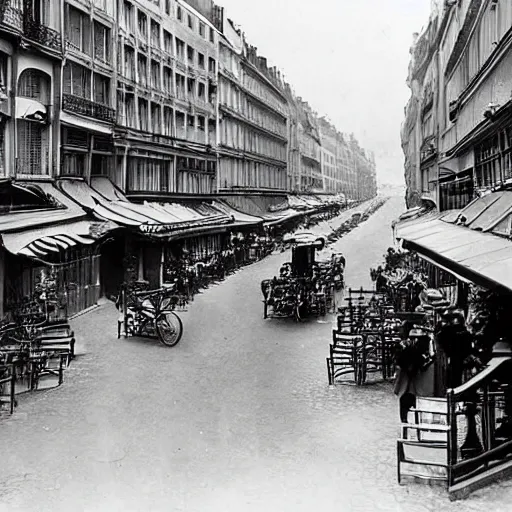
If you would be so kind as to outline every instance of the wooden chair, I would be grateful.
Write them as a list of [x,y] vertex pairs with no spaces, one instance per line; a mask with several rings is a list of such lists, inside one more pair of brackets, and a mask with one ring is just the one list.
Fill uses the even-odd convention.
[[[447,486],[449,461],[448,456],[448,437],[451,429],[448,423],[448,412],[446,399],[440,398],[422,398],[418,397],[416,407],[409,411],[407,423],[401,425],[402,437],[397,440],[397,469],[398,483],[400,484],[404,476],[422,480],[431,483],[442,483]],[[409,434],[413,432],[413,437]]]

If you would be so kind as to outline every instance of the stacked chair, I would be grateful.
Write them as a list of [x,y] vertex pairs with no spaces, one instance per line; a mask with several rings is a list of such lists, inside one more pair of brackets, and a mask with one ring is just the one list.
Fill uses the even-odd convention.
[[22,392],[33,391],[38,389],[59,386],[63,383],[64,370],[75,356],[75,340],[74,333],[66,319],[50,319],[47,303],[25,303],[13,316],[13,321],[4,323],[0,327],[0,407],[12,414],[17,403],[16,395]]

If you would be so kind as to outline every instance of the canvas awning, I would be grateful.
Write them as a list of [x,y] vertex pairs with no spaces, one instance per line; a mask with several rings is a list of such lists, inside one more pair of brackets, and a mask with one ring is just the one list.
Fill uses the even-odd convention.
[[446,270],[487,288],[502,287],[512,291],[512,241],[488,233],[484,233],[461,226],[445,222],[442,214],[437,218],[418,219],[396,225],[396,237],[404,242],[406,246],[420,255],[426,257]]
[[[87,220],[80,220],[80,221],[43,227],[38,227],[18,232],[6,233],[2,234],[2,240],[5,248],[13,254],[42,259],[48,256],[55,256],[68,249],[81,245],[90,245],[95,243],[97,238],[94,232],[95,223]],[[109,229],[118,227],[112,224],[110,224]]]
[[93,132],[110,135],[114,132],[111,126],[106,125],[87,119],[61,111],[60,116],[60,120],[62,124],[77,128],[78,128]]

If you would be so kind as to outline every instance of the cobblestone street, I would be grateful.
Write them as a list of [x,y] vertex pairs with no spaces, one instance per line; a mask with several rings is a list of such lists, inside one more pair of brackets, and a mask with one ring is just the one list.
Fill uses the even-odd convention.
[[[302,512],[326,509],[342,511],[511,511],[512,481],[474,493],[467,501],[451,503],[442,487],[396,484],[397,404],[389,382],[358,388],[348,386],[328,387],[325,360],[332,330],[331,318],[299,324],[282,320],[263,320],[260,281],[273,276],[290,253],[282,253],[248,267],[198,296],[183,316],[185,331],[181,344],[169,350],[153,340],[116,339],[117,312],[110,302],[72,322],[82,353],[66,372],[63,386],[55,390],[22,396],[14,416],[0,420],[3,462],[0,468],[0,511],[71,511]],[[391,222],[405,209],[402,199],[392,197],[378,212],[335,245],[347,258],[347,286],[370,286],[369,267],[377,265],[392,242]]]

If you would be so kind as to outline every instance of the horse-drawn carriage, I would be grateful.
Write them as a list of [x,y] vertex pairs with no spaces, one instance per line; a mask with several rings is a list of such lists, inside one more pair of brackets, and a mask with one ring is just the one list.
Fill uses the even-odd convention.
[[327,259],[316,261],[317,251],[322,251],[325,246],[325,239],[309,233],[304,233],[289,237],[285,237],[283,241],[292,248],[292,259],[281,267],[279,276],[272,279],[264,280],[261,284],[264,306],[264,318],[273,317],[292,317],[298,321],[309,316],[322,316],[335,309],[335,290],[341,289],[344,285],[343,275],[345,263],[344,257],[340,254],[333,254]]

